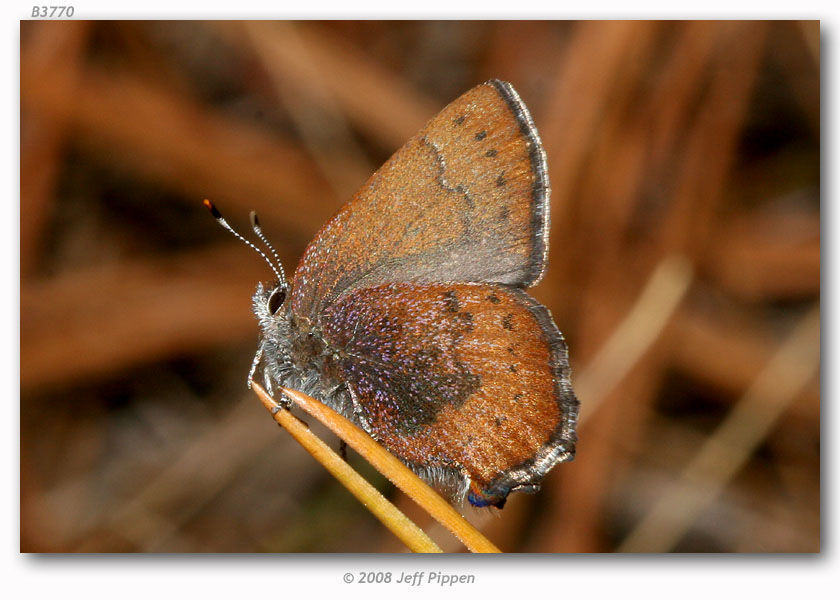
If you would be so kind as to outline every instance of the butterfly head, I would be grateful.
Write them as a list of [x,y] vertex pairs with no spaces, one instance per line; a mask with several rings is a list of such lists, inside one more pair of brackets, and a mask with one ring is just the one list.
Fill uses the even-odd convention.
[[288,307],[289,289],[288,283],[274,281],[270,283],[259,283],[252,298],[253,311],[259,322],[263,332],[268,333],[277,328],[290,319]]

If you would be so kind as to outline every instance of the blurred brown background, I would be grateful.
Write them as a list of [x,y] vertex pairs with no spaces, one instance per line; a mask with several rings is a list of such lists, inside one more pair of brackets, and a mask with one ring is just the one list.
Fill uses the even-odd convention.
[[[235,225],[247,229],[247,211],[255,208],[290,273],[312,235],[387,157],[451,99],[490,77],[511,81],[531,110],[546,147],[553,193],[550,269],[533,294],[551,309],[571,348],[573,378],[583,409],[577,461],[554,468],[538,495],[514,495],[499,516],[467,509],[467,513],[502,550],[522,552],[665,551],[814,552],[820,549],[820,31],[818,22],[66,22],[21,23],[21,549],[25,551],[401,552],[401,545],[277,426],[244,384],[259,332],[249,309],[254,284],[270,275],[262,261],[216,226],[200,203],[211,197]],[[449,551],[463,550],[351,453],[351,459]]]

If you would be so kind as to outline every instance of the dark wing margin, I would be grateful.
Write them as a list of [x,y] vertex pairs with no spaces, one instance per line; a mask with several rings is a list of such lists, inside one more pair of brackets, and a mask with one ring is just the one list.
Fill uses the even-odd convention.
[[539,490],[539,483],[556,464],[574,460],[577,437],[576,431],[579,412],[579,402],[572,388],[570,376],[571,372],[568,356],[568,348],[564,338],[554,322],[549,310],[526,293],[520,290],[512,290],[537,321],[548,340],[551,354],[551,364],[553,368],[557,402],[561,412],[565,417],[558,425],[547,443],[542,446],[534,456],[514,466],[500,474],[483,489],[479,497],[470,491],[470,503],[479,506],[493,505],[502,508],[509,493],[517,490],[532,492]]
[[523,288],[531,287],[541,280],[546,270],[549,246],[548,242],[550,227],[550,184],[548,175],[546,155],[538,132],[529,111],[511,84],[497,79],[493,79],[486,82],[494,87],[513,112],[523,135],[529,142],[529,155],[534,176],[532,191],[532,226],[534,234],[529,277],[519,285]]

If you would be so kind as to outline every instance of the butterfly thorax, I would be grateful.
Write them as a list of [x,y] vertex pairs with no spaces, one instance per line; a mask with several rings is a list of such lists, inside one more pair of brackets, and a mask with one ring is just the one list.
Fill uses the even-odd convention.
[[277,286],[266,286],[259,284],[253,298],[253,310],[259,322],[262,334],[254,364],[255,368],[254,377],[262,376],[262,380],[268,389],[274,388],[273,384],[298,390],[318,399],[349,417],[353,418],[352,401],[346,386],[338,374],[337,361],[341,353],[339,349],[332,347],[318,326],[307,319],[294,314],[291,310],[291,302],[286,301],[272,314],[269,299],[278,290]]

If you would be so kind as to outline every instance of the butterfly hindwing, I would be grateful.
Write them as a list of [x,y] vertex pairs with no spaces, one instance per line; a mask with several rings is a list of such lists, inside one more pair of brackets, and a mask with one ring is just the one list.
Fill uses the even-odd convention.
[[318,322],[322,310],[352,290],[395,282],[431,283],[437,281],[496,282],[526,288],[542,277],[547,249],[548,183],[542,146],[527,110],[510,84],[493,80],[470,90],[445,108],[383,165],[350,201],[324,226],[308,247],[292,280],[292,311]]
[[571,389],[566,346],[547,310],[520,289],[495,284],[391,284],[354,290],[325,310],[324,337],[338,351],[338,367],[352,394],[358,421],[383,445],[407,463],[457,474],[469,483],[469,500],[476,505],[502,504],[511,489],[535,486],[555,463],[573,458],[578,403]]

